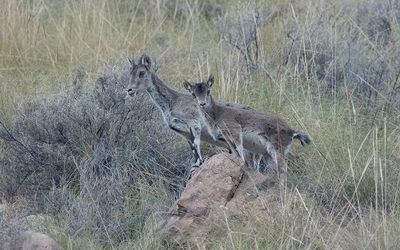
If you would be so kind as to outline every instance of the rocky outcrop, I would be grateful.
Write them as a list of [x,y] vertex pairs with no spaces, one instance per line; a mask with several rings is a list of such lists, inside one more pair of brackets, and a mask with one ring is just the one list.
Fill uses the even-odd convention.
[[36,232],[30,231],[25,231],[20,234],[18,238],[10,243],[3,245],[2,249],[7,250],[63,250],[63,249],[58,243],[48,236],[44,234]]
[[40,231],[47,228],[50,225],[54,224],[54,218],[48,215],[42,214],[33,214],[35,215],[30,215],[23,217],[18,220],[18,224],[21,229],[26,230]]
[[[245,166],[244,162],[237,158],[226,153],[221,153],[212,157],[203,163],[201,167],[188,182],[181,196],[172,208],[166,221],[162,229],[164,233],[168,234],[180,244],[195,242],[199,245],[209,225],[230,220],[241,220],[246,219],[248,215],[255,216],[262,216],[267,215],[270,207],[279,208],[279,192],[276,191],[278,185],[274,185],[274,181],[270,180],[265,176],[252,169]],[[269,191],[275,189],[274,193]]]

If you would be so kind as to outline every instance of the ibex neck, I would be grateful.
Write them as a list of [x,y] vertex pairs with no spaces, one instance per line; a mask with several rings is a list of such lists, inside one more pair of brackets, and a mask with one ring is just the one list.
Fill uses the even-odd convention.
[[212,119],[212,120],[216,120],[217,116],[216,118],[218,111],[218,105],[217,105],[211,95],[210,98],[210,105],[206,108],[205,109],[206,114],[207,112],[208,117]]
[[170,109],[171,103],[175,98],[178,93],[174,90],[170,88],[165,84],[153,73],[151,75],[153,85],[147,88],[147,90],[150,96],[153,101],[162,111],[166,111]]

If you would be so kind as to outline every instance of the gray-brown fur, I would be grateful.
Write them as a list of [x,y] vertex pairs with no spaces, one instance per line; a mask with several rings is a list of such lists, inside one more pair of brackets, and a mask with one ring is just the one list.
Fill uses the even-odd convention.
[[265,114],[261,112],[250,109],[245,109],[221,105],[213,100],[211,93],[211,88],[214,81],[213,76],[210,76],[207,82],[192,84],[185,82],[185,88],[196,98],[199,105],[204,111],[209,124],[214,124],[214,133],[222,135],[226,139],[241,158],[244,159],[243,152],[244,149],[256,154],[261,154],[267,157],[271,156],[278,170],[278,175],[282,170],[282,165],[285,165],[284,158],[290,149],[293,139],[299,139],[303,145],[309,143],[310,139],[307,135],[294,130],[281,118]]
[[[143,55],[140,59],[137,65],[134,60],[130,60],[131,66],[129,85],[127,91],[128,96],[133,96],[136,92],[141,91],[147,92],[152,100],[161,111],[165,122],[171,129],[187,139],[196,159],[195,166],[199,166],[202,162],[202,158],[200,150],[200,140],[222,147],[230,149],[228,145],[223,138],[217,138],[204,118],[204,114],[198,107],[196,100],[190,95],[181,93],[170,88],[162,81],[158,77],[151,69],[151,62],[149,56]],[[236,105],[234,104],[220,104],[223,105]]]
[[127,91],[128,95],[133,96],[138,91],[146,91],[152,100],[160,110],[166,124],[173,130],[187,139],[192,149],[196,159],[195,166],[199,166],[203,162],[200,150],[200,138],[203,134],[203,140],[217,144],[226,145],[222,142],[219,142],[208,133],[205,126],[203,126],[204,119],[202,114],[193,100],[189,95],[185,95],[170,88],[159,79],[156,74],[151,71],[151,61],[149,57],[144,54],[137,65],[133,60],[130,60],[132,68],[131,68],[129,84]]

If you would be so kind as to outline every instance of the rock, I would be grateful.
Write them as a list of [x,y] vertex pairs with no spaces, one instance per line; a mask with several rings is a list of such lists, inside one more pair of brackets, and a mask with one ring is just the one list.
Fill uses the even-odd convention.
[[54,224],[54,220],[51,216],[42,214],[36,214],[34,215],[29,215],[19,219],[18,224],[23,228],[26,230],[39,230],[47,228],[49,224]]
[[25,231],[20,234],[18,238],[12,242],[5,245],[3,247],[4,250],[61,250],[63,249],[58,243],[48,236],[44,234],[36,232],[30,231]]
[[196,172],[188,182],[180,197],[176,202],[170,212],[171,216],[165,225],[164,229],[173,235],[184,238],[196,237],[200,233],[197,229],[207,221],[213,211],[221,207],[225,207],[227,203],[231,200],[243,176],[243,172],[244,163],[237,158],[225,153],[214,156],[204,162],[200,169]]
[[[268,207],[275,207],[274,212],[280,208],[279,191],[276,192],[274,181],[267,179],[267,177],[252,169],[248,169],[243,161],[233,156],[226,153],[221,153],[214,156],[204,162],[201,167],[188,182],[183,192],[170,211],[169,216],[163,226],[162,231],[167,234],[183,246],[192,243],[199,245],[203,241],[208,225],[233,219],[238,220],[246,219],[248,215],[255,216],[259,215],[261,216],[268,215]],[[265,192],[274,189],[274,192]]]

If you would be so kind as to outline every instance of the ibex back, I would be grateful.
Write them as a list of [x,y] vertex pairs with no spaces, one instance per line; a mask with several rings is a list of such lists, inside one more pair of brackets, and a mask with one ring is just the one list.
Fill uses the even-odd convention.
[[223,106],[214,101],[211,95],[211,88],[215,78],[211,75],[207,82],[192,84],[185,82],[185,87],[196,99],[199,105],[204,111],[209,124],[215,124],[214,129],[214,133],[223,135],[226,141],[231,142],[232,151],[236,152],[238,156],[244,159],[243,150],[245,149],[256,154],[263,154],[266,158],[271,157],[279,175],[283,172],[283,168],[287,168],[284,158],[290,151],[293,139],[298,139],[302,145],[310,143],[310,139],[308,135],[294,130],[282,119],[250,109],[240,109],[233,107]]

